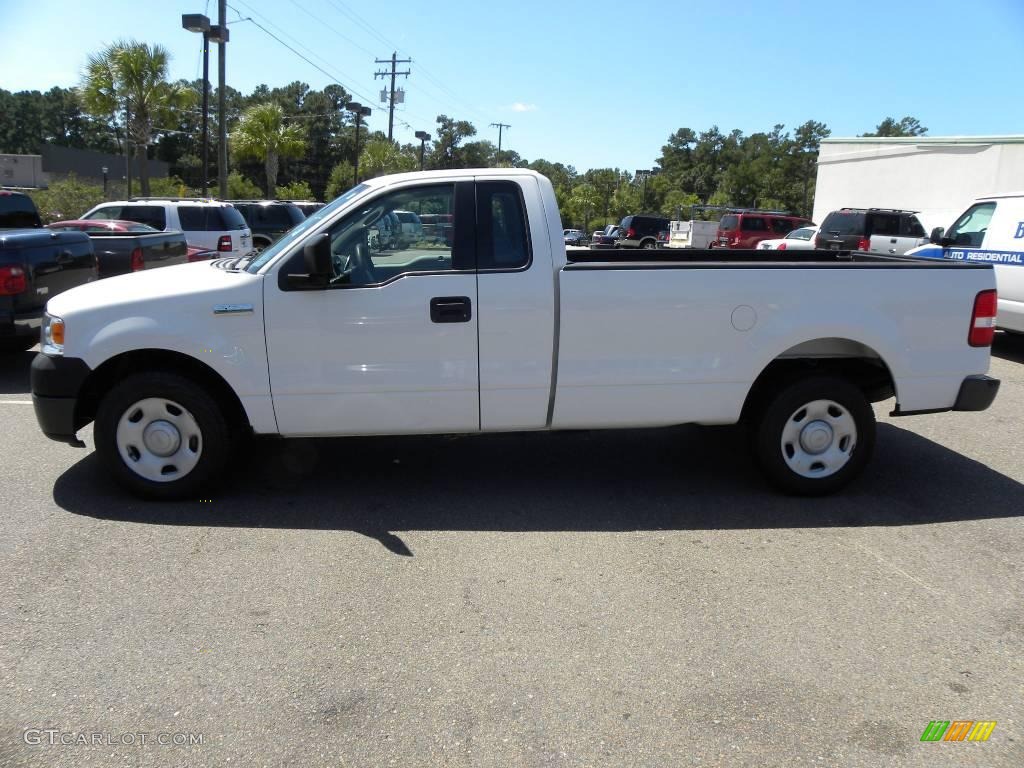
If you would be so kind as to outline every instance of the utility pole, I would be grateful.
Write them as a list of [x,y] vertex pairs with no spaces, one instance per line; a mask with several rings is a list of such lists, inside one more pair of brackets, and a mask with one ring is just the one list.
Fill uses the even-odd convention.
[[411,64],[411,59],[397,60],[397,52],[393,52],[391,59],[376,59],[375,63],[391,64],[389,71],[378,71],[374,74],[375,79],[379,77],[383,78],[390,77],[390,88],[388,92],[386,101],[389,107],[388,140],[393,142],[393,134],[394,110],[396,93],[395,84],[395,80],[396,76],[401,75],[407,77],[412,73],[409,69],[403,72],[396,71],[396,66],[401,63]]
[[505,123],[491,123],[489,127],[497,127],[499,131],[499,139],[497,151],[496,163],[500,164],[500,159],[502,143],[502,133],[503,129],[509,129],[512,127],[508,124],[503,124]]
[[227,23],[226,0],[218,0],[218,24],[221,34],[218,40],[218,161],[219,195],[220,199],[226,199],[228,195],[227,177],[228,173],[227,124],[226,105],[226,44],[229,38]]

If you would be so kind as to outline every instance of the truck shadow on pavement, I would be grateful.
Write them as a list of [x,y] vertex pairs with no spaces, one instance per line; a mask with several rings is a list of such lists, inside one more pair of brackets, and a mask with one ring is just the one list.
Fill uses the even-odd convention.
[[767,487],[745,453],[743,436],[737,428],[680,427],[668,429],[437,437],[352,438],[339,440],[257,440],[212,501],[142,502],[119,490],[107,479],[92,453],[67,470],[55,483],[54,500],[67,511],[96,518],[144,524],[333,530],[355,531],[375,539],[396,555],[413,555],[396,532],[405,530],[534,531],[577,531],[696,530],[909,525],[1020,516],[1021,483],[905,429],[880,423],[875,457],[864,476],[842,493],[828,498],[806,499],[783,496]]
[[992,356],[1012,362],[1024,364],[1024,336],[1011,334],[1004,331],[996,334],[992,346]]
[[36,350],[11,354],[0,354],[0,394],[6,395],[17,394],[29,396],[31,391],[30,378],[30,370],[31,364],[36,354]]

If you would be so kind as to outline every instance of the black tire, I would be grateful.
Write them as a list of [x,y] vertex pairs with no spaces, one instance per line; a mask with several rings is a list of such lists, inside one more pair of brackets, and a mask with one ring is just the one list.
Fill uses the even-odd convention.
[[[839,490],[857,477],[868,463],[873,452],[876,435],[874,412],[862,391],[845,379],[824,375],[817,375],[783,385],[774,396],[769,396],[750,421],[751,441],[757,463],[769,481],[782,491],[801,496],[825,495]],[[846,458],[843,464],[841,459],[831,463],[840,468],[831,471],[826,462],[813,461],[813,456],[805,451],[798,441],[785,442],[787,426],[792,430],[801,422],[797,417],[801,408],[816,401],[830,401],[838,408],[825,410],[845,423],[844,411],[851,418],[856,431],[856,438],[848,438],[846,453],[842,442],[836,440],[835,445]],[[820,476],[809,476],[799,473],[789,462],[800,460],[801,456],[812,458],[808,473],[820,472]],[[835,455],[826,451],[822,457]],[[795,442],[797,455],[792,455]]]
[[655,241],[651,240],[644,240],[641,244],[641,249],[656,249],[657,246]]
[[[100,402],[95,421],[94,440],[101,461],[120,486],[141,497],[161,500],[208,497],[211,490],[222,479],[232,446],[232,432],[217,400],[199,385],[190,379],[168,372],[149,372],[130,376],[112,388]],[[156,481],[143,477],[129,466],[117,445],[117,431],[122,416],[137,403],[147,398],[162,398],[181,405],[195,421],[201,433],[197,464],[180,478],[167,481]]]

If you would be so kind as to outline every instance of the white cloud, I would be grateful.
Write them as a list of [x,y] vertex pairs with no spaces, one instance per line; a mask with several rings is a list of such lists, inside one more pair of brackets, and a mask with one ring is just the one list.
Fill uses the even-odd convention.
[[538,110],[537,104],[529,103],[517,102],[508,107],[515,112],[530,112]]

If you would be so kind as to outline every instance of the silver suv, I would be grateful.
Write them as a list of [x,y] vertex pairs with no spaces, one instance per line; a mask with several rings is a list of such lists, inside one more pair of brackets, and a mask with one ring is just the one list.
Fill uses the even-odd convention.
[[158,198],[150,197],[103,203],[94,207],[80,218],[90,220],[103,220],[114,219],[134,221],[149,225],[161,231],[179,230],[184,232],[188,245],[212,251],[217,251],[226,256],[243,256],[253,249],[252,232],[241,213],[229,203],[197,198]]

